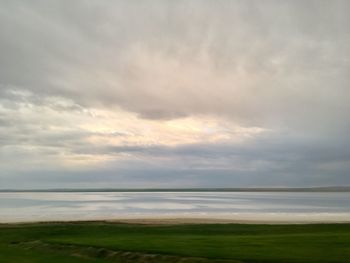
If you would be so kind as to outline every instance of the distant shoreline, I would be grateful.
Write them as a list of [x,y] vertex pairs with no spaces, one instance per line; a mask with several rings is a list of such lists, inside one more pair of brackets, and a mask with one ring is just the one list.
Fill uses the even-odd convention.
[[297,188],[142,188],[134,189],[136,188],[125,189],[105,188],[101,188],[73,189],[0,189],[0,193],[10,193],[33,192],[63,192],[61,193],[70,192],[350,192],[350,186],[332,186],[330,187],[319,187]]

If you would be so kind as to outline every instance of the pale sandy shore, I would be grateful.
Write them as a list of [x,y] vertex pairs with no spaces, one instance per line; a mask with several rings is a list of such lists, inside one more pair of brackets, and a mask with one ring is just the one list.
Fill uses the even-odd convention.
[[304,214],[283,214],[267,213],[265,214],[241,214],[229,215],[225,214],[219,215],[210,215],[202,216],[198,215],[176,216],[161,216],[157,215],[144,217],[113,217],[107,218],[101,217],[71,218],[73,217],[57,218],[52,217],[48,218],[15,218],[4,220],[4,218],[0,218],[0,223],[8,224],[11,223],[28,223],[61,222],[88,222],[95,221],[113,223],[143,224],[154,225],[194,224],[304,224],[327,223],[350,223],[350,213],[330,214],[326,213]]
[[148,218],[143,219],[133,219],[111,220],[105,220],[105,222],[117,223],[134,224],[157,225],[168,225],[191,224],[265,224],[269,225],[280,224],[323,224],[334,223],[338,224],[345,223],[350,223],[350,220],[346,221],[324,221],[320,220],[316,221],[297,221],[289,220],[291,221],[284,220],[284,221],[250,220],[245,220],[223,219],[218,219],[196,218],[173,218],[165,219],[167,218],[160,219]]
[[106,220],[109,222],[114,222],[136,224],[159,224],[163,225],[180,224],[303,224],[326,223],[350,223],[350,215],[346,214],[346,215],[329,214],[325,215],[304,215],[306,214],[301,215],[279,214],[280,215],[272,214],[262,214],[257,217],[255,213],[254,215],[239,215],[227,217],[180,217],[176,218],[172,217],[164,217],[158,218],[154,217],[144,218],[133,218],[110,220]]

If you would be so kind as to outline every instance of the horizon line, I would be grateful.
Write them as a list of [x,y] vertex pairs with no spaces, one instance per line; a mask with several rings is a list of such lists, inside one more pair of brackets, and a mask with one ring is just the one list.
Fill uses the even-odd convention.
[[350,191],[350,185],[348,186],[323,186],[301,187],[200,187],[178,188],[102,188],[104,187],[98,188],[44,188],[34,189],[36,188],[28,189],[14,189],[12,188],[0,189],[0,192],[211,192],[209,191],[233,192],[263,191],[289,192],[294,191],[332,191],[336,192],[343,191],[347,192]]

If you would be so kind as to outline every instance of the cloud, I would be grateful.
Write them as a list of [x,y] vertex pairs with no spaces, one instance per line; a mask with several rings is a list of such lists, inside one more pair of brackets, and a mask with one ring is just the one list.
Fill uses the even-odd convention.
[[[123,170],[125,183],[129,175],[140,184],[148,184],[135,170],[133,165],[145,170],[150,182],[177,176],[186,169],[183,176],[194,184],[205,185],[215,182],[214,171],[221,170],[222,182],[294,184],[336,182],[348,183],[349,154],[345,148],[350,130],[350,121],[346,113],[350,111],[349,101],[350,31],[348,26],[350,6],[349,1],[310,1],[306,2],[286,1],[153,1],[149,2],[117,1],[37,1],[33,3],[18,0],[0,2],[0,158],[3,175],[30,174],[39,167],[46,171],[55,170],[55,176],[65,181],[63,174],[70,172],[79,178],[79,168],[88,174],[99,174],[99,169],[108,174]],[[20,172],[15,163],[21,163],[23,168]],[[278,174],[288,177],[284,182]]]
[[136,112],[142,118],[168,119],[198,114],[216,114],[254,125],[275,125],[324,128],[340,124],[339,115],[349,107],[346,98],[350,95],[347,86],[349,79],[347,72],[349,49],[347,44],[350,32],[347,26],[349,5],[345,1],[297,3],[293,1],[281,3],[272,0],[265,3],[238,1],[232,3],[225,1],[216,4],[205,1],[200,3],[196,1],[174,3],[168,2],[141,3],[93,1],[88,4],[78,1],[74,3],[61,1],[49,5],[41,1],[31,4],[20,1],[3,3],[1,28],[3,45],[0,51],[2,56],[1,77],[3,84],[17,86],[37,93],[64,96],[86,106],[110,107],[120,106],[129,111]]

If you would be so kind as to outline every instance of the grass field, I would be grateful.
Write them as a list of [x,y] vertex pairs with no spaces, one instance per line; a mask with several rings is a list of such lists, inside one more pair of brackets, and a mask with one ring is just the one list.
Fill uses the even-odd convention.
[[220,262],[232,262],[273,263],[282,262],[289,263],[313,262],[318,263],[335,262],[350,263],[350,224],[289,225],[248,225],[232,224],[210,225],[182,225],[162,226],[119,224],[96,222],[83,223],[59,223],[4,225],[0,225],[0,262],[12,262],[16,263],[27,262],[62,262],[66,263],[81,262]]

